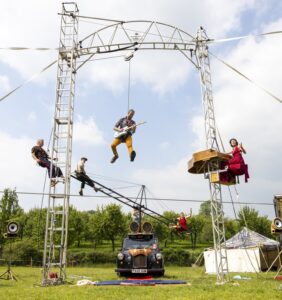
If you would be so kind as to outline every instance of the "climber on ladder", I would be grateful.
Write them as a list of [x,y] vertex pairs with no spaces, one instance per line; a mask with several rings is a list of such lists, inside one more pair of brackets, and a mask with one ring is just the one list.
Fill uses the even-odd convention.
[[55,179],[58,177],[62,178],[62,179],[64,183],[64,177],[62,172],[60,168],[51,163],[50,159],[54,160],[54,161],[58,159],[54,158],[51,158],[45,150],[43,149],[44,141],[43,139],[38,139],[35,146],[31,149],[32,157],[38,164],[40,167],[47,168],[49,178],[51,178],[51,186],[53,187],[59,182]]
[[82,157],[78,163],[75,171],[76,179],[80,181],[81,181],[81,188],[79,192],[79,195],[83,196],[83,190],[85,186],[85,182],[86,183],[93,188],[96,193],[98,190],[95,186],[95,185],[92,179],[86,174],[85,167],[85,163],[88,159],[86,157]]

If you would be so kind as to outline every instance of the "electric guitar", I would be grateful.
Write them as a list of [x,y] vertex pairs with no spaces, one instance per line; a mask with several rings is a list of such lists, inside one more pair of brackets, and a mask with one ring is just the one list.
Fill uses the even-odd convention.
[[127,126],[121,129],[124,131],[120,132],[115,131],[114,136],[114,138],[119,138],[127,134],[129,130],[133,129],[133,128],[146,123],[146,121],[142,121],[134,125],[127,127],[129,126]]

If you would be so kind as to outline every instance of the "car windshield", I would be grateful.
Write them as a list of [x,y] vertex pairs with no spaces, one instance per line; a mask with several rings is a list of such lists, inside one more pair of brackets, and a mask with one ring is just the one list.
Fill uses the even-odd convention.
[[156,239],[155,241],[154,239],[148,240],[142,240],[128,239],[128,238],[124,240],[123,249],[127,250],[130,249],[140,249],[149,248],[156,249],[157,247]]

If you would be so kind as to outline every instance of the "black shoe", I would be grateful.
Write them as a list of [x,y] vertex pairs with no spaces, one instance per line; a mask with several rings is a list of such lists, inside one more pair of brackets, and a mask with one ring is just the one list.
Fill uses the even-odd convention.
[[81,196],[83,196],[83,191],[81,189],[79,192],[80,197]]
[[136,156],[136,152],[133,150],[130,155],[130,161],[132,161],[133,162]]
[[119,156],[118,155],[114,155],[112,159],[111,158],[111,163],[113,163],[117,160]]

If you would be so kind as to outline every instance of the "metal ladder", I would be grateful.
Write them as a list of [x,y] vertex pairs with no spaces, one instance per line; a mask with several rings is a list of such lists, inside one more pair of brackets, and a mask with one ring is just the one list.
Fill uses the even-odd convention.
[[53,188],[50,183],[49,191],[45,233],[43,264],[43,285],[59,284],[64,282],[66,277],[68,226],[69,205],[70,183],[72,147],[73,127],[73,117],[75,89],[75,76],[78,33],[78,17],[79,12],[76,3],[72,2],[67,2],[62,4],[59,51],[57,70],[57,75],[56,98],[53,131],[53,139],[51,157],[56,159],[51,162],[61,169],[64,175],[64,180],[56,178],[59,182]]

